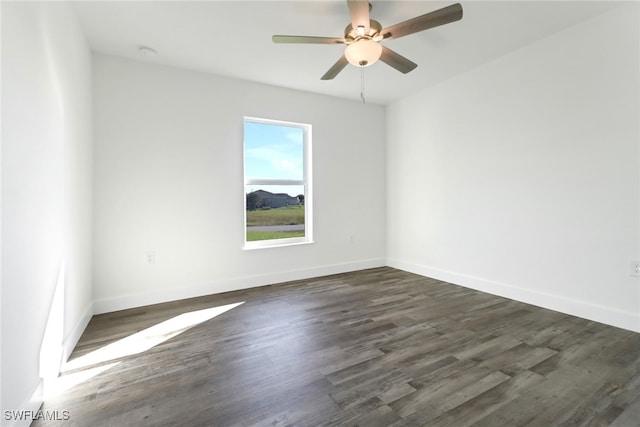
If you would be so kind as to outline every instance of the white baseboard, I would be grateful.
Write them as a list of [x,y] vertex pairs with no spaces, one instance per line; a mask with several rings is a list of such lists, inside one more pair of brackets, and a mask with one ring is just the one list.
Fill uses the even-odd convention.
[[132,294],[94,300],[94,313],[98,314],[171,301],[254,287],[341,273],[385,266],[385,259],[380,258],[321,266],[305,269],[284,271],[265,274],[239,277],[193,286],[187,286],[166,290],[156,290],[144,293]]
[[94,303],[90,303],[83,314],[79,320],[64,340],[62,344],[63,353],[62,356],[62,360],[63,362],[67,361],[92,317],[94,313],[93,304]]
[[34,419],[33,415],[37,413],[43,403],[43,380],[39,379],[30,396],[26,397],[19,408],[3,408],[3,411],[1,421],[3,427],[29,427]]
[[631,312],[576,299],[538,291],[498,282],[477,277],[448,271],[428,266],[409,263],[395,259],[387,259],[387,265],[391,267],[454,284],[507,298],[548,309],[621,328],[640,333],[640,313]]

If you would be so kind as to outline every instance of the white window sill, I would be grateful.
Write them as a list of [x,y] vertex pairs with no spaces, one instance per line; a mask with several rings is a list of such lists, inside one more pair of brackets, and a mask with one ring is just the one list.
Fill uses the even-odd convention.
[[[296,241],[290,241],[293,239],[278,239],[274,240],[262,241],[250,242],[246,242],[242,249],[245,250],[249,250],[264,249],[286,247],[304,245],[313,244],[316,242],[312,240]],[[282,240],[281,242],[277,240]]]

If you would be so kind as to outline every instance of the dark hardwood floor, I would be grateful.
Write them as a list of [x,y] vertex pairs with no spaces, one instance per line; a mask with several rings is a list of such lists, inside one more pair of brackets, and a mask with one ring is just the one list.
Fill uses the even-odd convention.
[[93,317],[58,382],[79,382],[44,402],[43,411],[68,411],[69,421],[35,421],[33,426],[351,426],[606,426],[640,426],[640,334],[562,314],[389,268],[380,268],[155,305]]

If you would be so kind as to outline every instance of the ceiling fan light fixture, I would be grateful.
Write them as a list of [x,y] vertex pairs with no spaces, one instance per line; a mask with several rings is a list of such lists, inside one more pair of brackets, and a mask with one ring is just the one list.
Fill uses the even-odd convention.
[[380,58],[382,51],[382,46],[377,42],[367,39],[362,39],[348,45],[345,49],[344,55],[350,64],[360,67],[372,65],[374,63]]

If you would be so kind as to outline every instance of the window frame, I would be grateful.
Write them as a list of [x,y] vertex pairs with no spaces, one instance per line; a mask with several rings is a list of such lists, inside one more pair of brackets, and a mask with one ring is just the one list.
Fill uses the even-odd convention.
[[[312,125],[310,124],[254,117],[250,116],[243,116],[243,178],[244,182],[243,189],[244,196],[243,201],[243,234],[243,250],[279,247],[314,243],[313,234],[313,221],[312,173]],[[290,185],[303,186],[304,194],[305,235],[301,237],[247,241],[247,224],[246,191],[246,185],[281,185],[286,186]],[[303,175],[302,180],[260,178],[248,178],[246,172],[246,147],[244,127],[247,122],[297,128],[303,131]]]

